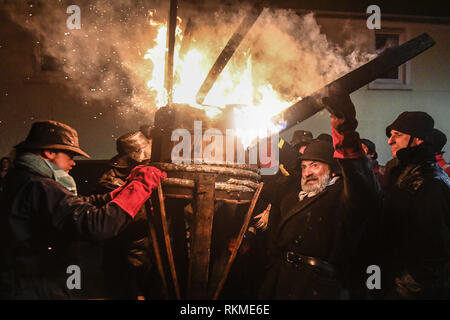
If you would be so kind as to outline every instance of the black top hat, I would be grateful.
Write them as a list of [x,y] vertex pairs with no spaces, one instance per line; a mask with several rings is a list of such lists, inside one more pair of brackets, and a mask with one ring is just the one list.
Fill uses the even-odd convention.
[[304,160],[317,161],[325,163],[330,165],[334,169],[337,163],[333,156],[335,151],[331,143],[325,141],[315,140],[308,145],[305,149],[304,154],[300,156],[300,160]]
[[441,131],[437,129],[433,129],[431,140],[435,153],[442,153],[442,150],[445,145],[447,142],[447,138],[445,134]]
[[322,133],[320,134],[318,134],[320,135],[316,137],[316,140],[326,141],[332,144],[333,142],[332,136],[330,134]]
[[117,139],[116,144],[118,154],[110,160],[113,167],[122,168],[133,166],[145,160],[150,159],[151,155],[151,144],[148,138],[140,131],[134,131],[121,136]]
[[428,114],[426,112],[418,111],[411,112],[407,111],[400,114],[394,122],[386,128],[386,134],[389,138],[391,135],[391,130],[396,130],[400,132],[405,133],[423,140],[427,139],[431,136],[434,125],[434,119]]
[[298,130],[294,132],[293,137],[291,143],[292,146],[296,146],[301,144],[305,145],[310,143],[312,141],[313,137],[312,133],[309,131],[302,130]]
[[362,143],[368,148],[369,154],[374,154],[374,159],[377,159],[376,147],[374,143],[368,139],[360,139],[361,143]]
[[68,125],[52,120],[47,120],[43,121],[34,122],[27,137],[24,141],[15,146],[16,149],[29,150],[41,150],[46,149],[67,150],[88,158],[91,158],[87,153],[80,149],[77,131]]

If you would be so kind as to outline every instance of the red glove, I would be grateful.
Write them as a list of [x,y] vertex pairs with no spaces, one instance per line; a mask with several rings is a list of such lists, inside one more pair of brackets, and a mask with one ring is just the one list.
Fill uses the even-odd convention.
[[159,182],[167,177],[166,173],[154,167],[141,165],[133,169],[133,170],[127,179],[128,182],[123,186],[117,189],[123,188],[120,190],[114,190],[111,194],[116,196],[111,202],[116,204],[134,218],[142,206],[149,197],[154,189],[161,183]]
[[127,182],[129,182],[133,180],[139,175],[141,175],[144,167],[148,167],[149,166],[139,165],[132,169],[132,170],[126,179],[126,182],[121,186],[115,189],[110,193],[111,199],[114,199],[124,188],[127,184]]
[[356,130],[358,123],[356,119],[356,111],[354,106],[348,94],[344,94],[334,91],[330,91],[328,96],[323,98],[322,101],[326,109],[331,113],[332,116],[331,127],[337,129],[340,133],[344,133]]
[[123,190],[126,185],[126,183],[123,184],[123,185],[117,188],[110,192],[111,199],[113,199]]
[[356,113],[355,108],[348,94],[342,94],[334,92],[333,94],[328,97],[323,98],[322,100],[325,106],[331,113],[331,121],[333,144],[335,150],[334,157],[340,159],[352,159],[365,157],[365,154],[362,148],[358,132],[355,131],[357,127],[358,123],[356,119]]

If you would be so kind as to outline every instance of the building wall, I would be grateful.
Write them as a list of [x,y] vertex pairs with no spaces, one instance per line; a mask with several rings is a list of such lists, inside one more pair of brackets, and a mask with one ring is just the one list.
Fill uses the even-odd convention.
[[[350,95],[355,105],[359,123],[358,130],[362,138],[370,139],[376,144],[380,163],[384,163],[391,159],[391,155],[384,129],[403,111],[424,111],[430,114],[435,120],[435,127],[442,131],[450,138],[450,25],[401,21],[383,21],[382,15],[382,28],[405,28],[408,40],[425,32],[429,34],[436,42],[434,46],[410,61],[411,80],[412,90],[377,90],[369,89],[367,85]],[[365,19],[317,18],[329,39],[339,42],[348,37],[349,32],[356,39],[365,39],[359,42],[369,50],[373,39],[373,31],[367,29]],[[316,136],[323,132],[331,133],[328,112],[323,111],[282,134],[289,142],[293,133],[297,129],[309,130]],[[447,153],[443,156],[449,160],[450,148],[450,142],[443,148]],[[341,31],[345,29],[346,35]]]

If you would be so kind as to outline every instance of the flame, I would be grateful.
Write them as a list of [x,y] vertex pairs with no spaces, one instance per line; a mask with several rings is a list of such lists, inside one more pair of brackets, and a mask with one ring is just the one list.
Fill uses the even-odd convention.
[[[209,56],[207,48],[192,48],[180,58],[180,46],[183,36],[180,17],[176,29],[176,40],[174,56],[174,73],[173,102],[187,104],[205,110],[206,115],[212,118],[221,114],[226,105],[239,103],[239,107],[234,108],[234,128],[236,135],[240,137],[244,146],[249,146],[257,137],[262,138],[279,131],[283,129],[283,124],[273,123],[273,118],[296,101],[284,101],[270,83],[255,86],[252,74],[252,56],[248,52],[244,52],[244,59],[238,62],[230,61],[220,75],[206,97],[203,105],[198,104],[195,97],[215,60]],[[167,32],[167,23],[154,22],[151,18],[150,23],[158,29],[154,47],[148,50],[143,59],[150,60],[153,64],[152,78],[147,82],[148,88],[156,92],[156,102],[158,109],[168,103],[167,92],[164,86]]]

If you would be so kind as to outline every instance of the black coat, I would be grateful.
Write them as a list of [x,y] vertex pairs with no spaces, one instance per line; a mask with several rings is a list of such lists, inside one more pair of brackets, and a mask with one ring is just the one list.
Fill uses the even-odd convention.
[[117,236],[132,220],[128,214],[116,205],[107,203],[110,199],[109,194],[86,197],[75,196],[54,180],[46,178],[25,169],[16,168],[9,174],[5,196],[2,202],[2,234],[4,238],[2,242],[2,293],[3,298],[24,299],[55,299],[68,298],[72,296],[71,291],[67,289],[66,281],[69,276],[66,272],[68,266],[77,263],[71,251],[73,240],[87,240],[100,241]]
[[[270,257],[265,279],[261,292],[261,298],[266,299],[339,299],[342,287],[351,288],[355,280],[360,278],[361,268],[358,260],[358,246],[367,221],[377,204],[379,188],[372,170],[369,165],[367,159],[339,160],[343,175],[336,183],[328,187],[321,193],[311,198],[299,202],[300,181],[287,192],[281,191],[281,197],[273,197],[272,204],[271,221],[269,227],[271,229],[269,253]],[[317,268],[304,264],[295,265],[286,260],[286,251],[292,251],[296,253],[317,258],[332,264],[337,271],[337,275],[333,277],[322,273]]]
[[433,151],[429,145],[424,144],[417,147],[403,149],[398,151],[399,165],[390,170],[389,184],[384,197],[382,221],[383,239],[381,248],[380,261],[385,272],[383,288],[388,298],[409,298],[430,299],[443,298],[448,287],[448,263],[450,248],[450,180],[446,174],[435,162]]
[[[137,299],[138,295],[145,295],[147,299],[152,298],[161,298],[160,281],[159,282],[157,271],[152,269],[152,258],[150,253],[153,253],[150,240],[146,206],[144,205],[139,211],[135,217],[133,223],[128,225],[119,236],[107,241],[103,245],[103,255],[102,268],[104,273],[106,294],[107,298],[114,299]],[[111,168],[101,177],[97,190],[100,193],[110,192],[126,183],[126,179],[130,172],[132,167],[121,169]]]

